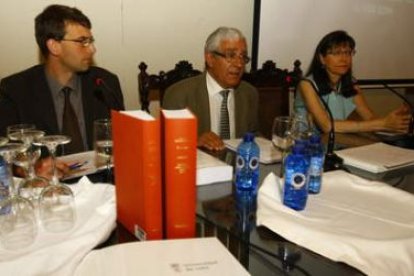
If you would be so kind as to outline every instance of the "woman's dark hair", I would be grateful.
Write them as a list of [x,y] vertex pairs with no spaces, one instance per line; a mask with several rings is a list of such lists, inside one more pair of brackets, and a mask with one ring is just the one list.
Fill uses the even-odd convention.
[[59,5],[50,5],[43,10],[35,19],[35,35],[37,43],[43,56],[46,57],[49,53],[46,43],[48,39],[53,39],[60,40],[64,38],[65,34],[65,24],[69,22],[79,24],[86,28],[91,29],[91,23],[89,19],[82,12],[76,8],[72,8],[67,6]]
[[[310,66],[306,76],[313,75],[314,80],[319,88],[319,93],[322,95],[329,94],[332,90],[327,72],[325,66],[321,63],[320,59],[320,55],[325,56],[329,53],[328,52],[337,47],[342,45],[350,47],[353,51],[355,48],[355,40],[344,31],[339,30],[330,33],[323,37],[319,43],[316,49]],[[341,85],[341,92],[345,97],[349,97],[355,95],[356,91],[354,88],[354,82],[352,74],[352,68],[340,79]]]

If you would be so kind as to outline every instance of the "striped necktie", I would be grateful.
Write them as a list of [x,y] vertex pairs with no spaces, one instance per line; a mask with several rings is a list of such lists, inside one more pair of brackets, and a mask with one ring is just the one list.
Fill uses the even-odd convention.
[[228,95],[230,91],[231,90],[224,90],[219,93],[222,95],[222,101],[220,111],[220,137],[223,139],[230,139],[230,128],[229,117],[229,113],[227,105]]
[[64,146],[64,154],[69,154],[83,151],[84,149],[83,143],[80,131],[78,120],[76,114],[70,101],[70,94],[73,90],[69,87],[63,87],[61,91],[64,93],[64,106],[62,122],[62,134],[71,137],[71,142]]

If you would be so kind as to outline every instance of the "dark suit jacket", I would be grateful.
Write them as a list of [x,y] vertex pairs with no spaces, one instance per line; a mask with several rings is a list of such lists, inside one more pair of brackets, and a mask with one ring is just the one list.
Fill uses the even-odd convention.
[[[0,135],[5,135],[7,126],[19,123],[30,123],[35,124],[37,128],[46,132],[46,134],[58,134],[59,132],[52,95],[47,82],[45,71],[43,65],[36,65],[24,71],[12,75],[1,80],[0,85]],[[97,67],[91,67],[88,71],[80,74],[82,86],[82,97],[88,146],[91,150],[92,144],[93,120],[101,118],[110,118],[110,109],[124,109],[123,98],[119,81],[117,76],[104,69]],[[98,78],[101,82],[97,83]]]
[[[206,81],[206,73],[201,74],[201,75],[183,80],[169,87],[165,93],[162,106],[165,109],[177,109],[188,108],[194,113],[198,120],[198,135],[211,130],[210,119],[210,111],[208,93]],[[235,100],[235,123],[236,137],[242,137],[246,131],[257,132],[258,128],[258,92],[254,87],[246,82],[242,81],[239,86],[235,88],[234,94]]]

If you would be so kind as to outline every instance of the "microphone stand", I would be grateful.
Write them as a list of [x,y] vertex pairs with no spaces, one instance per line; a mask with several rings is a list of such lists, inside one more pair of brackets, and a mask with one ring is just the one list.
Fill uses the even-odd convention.
[[325,153],[324,170],[325,172],[330,171],[341,169],[343,168],[343,159],[334,153],[335,139],[335,135],[334,120],[333,116],[329,107],[317,90],[315,90],[316,93],[319,97],[324,106],[328,113],[331,126],[331,128],[329,132],[327,148],[326,155]]
[[383,139],[385,143],[396,146],[409,149],[414,149],[414,136],[413,132],[414,122],[414,109],[412,105],[404,96],[399,93],[394,89],[386,84],[387,83],[382,83],[382,84],[386,89],[390,91],[404,101],[404,103],[408,105],[410,107],[411,111],[411,119],[410,121],[408,133],[400,135],[398,135],[394,139],[390,138],[388,139]]

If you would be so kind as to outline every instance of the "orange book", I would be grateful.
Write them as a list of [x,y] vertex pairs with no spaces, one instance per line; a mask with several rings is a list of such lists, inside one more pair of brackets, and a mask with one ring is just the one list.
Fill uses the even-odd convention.
[[162,188],[160,136],[160,121],[145,112],[140,111],[128,111],[124,112],[112,111],[112,123],[113,151],[114,157],[117,209],[117,220],[140,240],[147,240],[162,239],[163,235],[162,220]]
[[196,199],[196,173],[197,141],[197,118],[187,109],[181,110],[162,110],[162,125],[163,135],[162,139],[164,158],[163,175],[164,181],[163,185],[165,238],[170,239],[195,237]]

